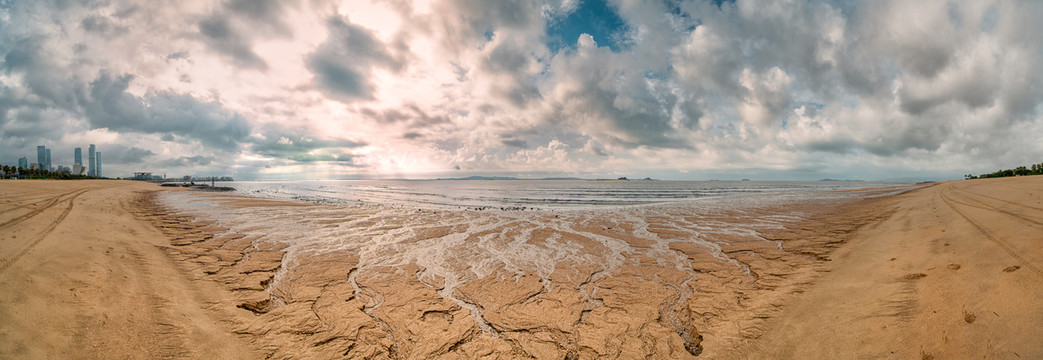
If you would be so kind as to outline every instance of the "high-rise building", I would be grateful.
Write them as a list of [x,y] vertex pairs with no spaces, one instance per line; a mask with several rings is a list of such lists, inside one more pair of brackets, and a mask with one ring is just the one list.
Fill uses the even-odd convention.
[[45,168],[49,171],[53,171],[54,169],[52,165],[51,156],[51,149],[47,149],[46,152],[46,163]]
[[90,143],[88,151],[88,176],[96,176],[96,158],[95,145]]
[[95,158],[96,164],[95,163],[96,169],[96,176],[99,177],[103,177],[102,173],[102,169],[101,152],[96,152]]
[[81,148],[78,147],[74,149],[74,165],[79,163],[82,167],[83,162],[82,161],[82,152]]
[[41,145],[37,147],[37,163],[39,167],[41,169],[46,165],[47,161],[47,150],[45,146]]
[[23,158],[19,158],[18,163],[18,167],[23,169],[27,169],[29,168],[29,164],[27,158],[25,157],[21,157]]

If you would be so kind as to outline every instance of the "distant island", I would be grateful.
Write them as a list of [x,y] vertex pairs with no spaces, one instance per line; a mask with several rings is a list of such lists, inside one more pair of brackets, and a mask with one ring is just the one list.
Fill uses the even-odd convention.
[[570,177],[557,177],[535,178],[528,178],[506,177],[473,176],[467,176],[469,177],[455,178],[438,178],[434,180],[587,180],[582,178]]
[[[440,181],[444,181],[448,180],[453,181],[480,180],[496,180],[515,181],[520,180],[537,181],[560,180],[596,181],[633,181],[625,177],[619,177],[614,179],[610,178],[599,178],[593,179],[574,177],[555,177],[533,178],[523,178],[503,176],[467,176],[469,177],[451,178],[437,178],[432,180]],[[660,180],[649,177],[645,177],[639,181],[658,181]],[[407,179],[398,179],[401,180],[409,180]]]

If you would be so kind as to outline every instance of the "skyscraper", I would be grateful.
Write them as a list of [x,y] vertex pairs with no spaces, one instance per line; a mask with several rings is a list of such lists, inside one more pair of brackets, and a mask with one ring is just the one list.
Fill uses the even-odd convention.
[[41,145],[37,147],[37,155],[38,159],[37,163],[39,168],[43,168],[47,162],[47,150],[45,146]]
[[27,169],[29,168],[29,164],[27,158],[25,157],[21,157],[18,161],[18,167],[23,169]]
[[95,159],[96,154],[95,149],[95,145],[90,143],[88,151],[88,176],[96,176],[96,163]]
[[52,171],[54,170],[52,166],[51,155],[51,149],[46,149],[46,162],[45,169],[48,171]]
[[74,165],[78,164],[82,165],[82,152],[81,148],[77,147],[74,151]]
[[101,152],[97,152],[95,156],[96,166],[96,176],[99,177],[103,177],[102,173],[102,169]]

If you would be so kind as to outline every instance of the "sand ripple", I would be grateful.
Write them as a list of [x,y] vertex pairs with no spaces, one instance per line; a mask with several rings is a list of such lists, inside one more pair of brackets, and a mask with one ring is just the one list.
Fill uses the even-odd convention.
[[241,308],[258,314],[259,322],[244,324],[238,333],[249,335],[276,356],[404,357],[408,358],[497,356],[550,358],[635,357],[686,357],[728,348],[758,334],[758,324],[778,307],[784,294],[799,290],[814,277],[827,253],[853,229],[883,214],[871,212],[843,215],[858,221],[829,221],[849,203],[872,194],[831,194],[818,199],[731,197],[668,205],[579,211],[437,211],[366,205],[322,205],[262,200],[223,195],[167,192],[142,202],[155,204],[150,217],[172,236],[180,258],[238,294]]

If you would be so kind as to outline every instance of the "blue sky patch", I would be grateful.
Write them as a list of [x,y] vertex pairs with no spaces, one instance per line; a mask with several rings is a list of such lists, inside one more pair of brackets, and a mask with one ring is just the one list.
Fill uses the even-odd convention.
[[548,48],[555,53],[565,47],[574,47],[580,35],[585,33],[591,35],[599,46],[607,46],[614,51],[618,50],[621,46],[626,29],[626,23],[618,14],[616,9],[603,0],[582,0],[577,9],[564,18],[551,19],[548,26],[547,33],[548,38],[547,43]]

